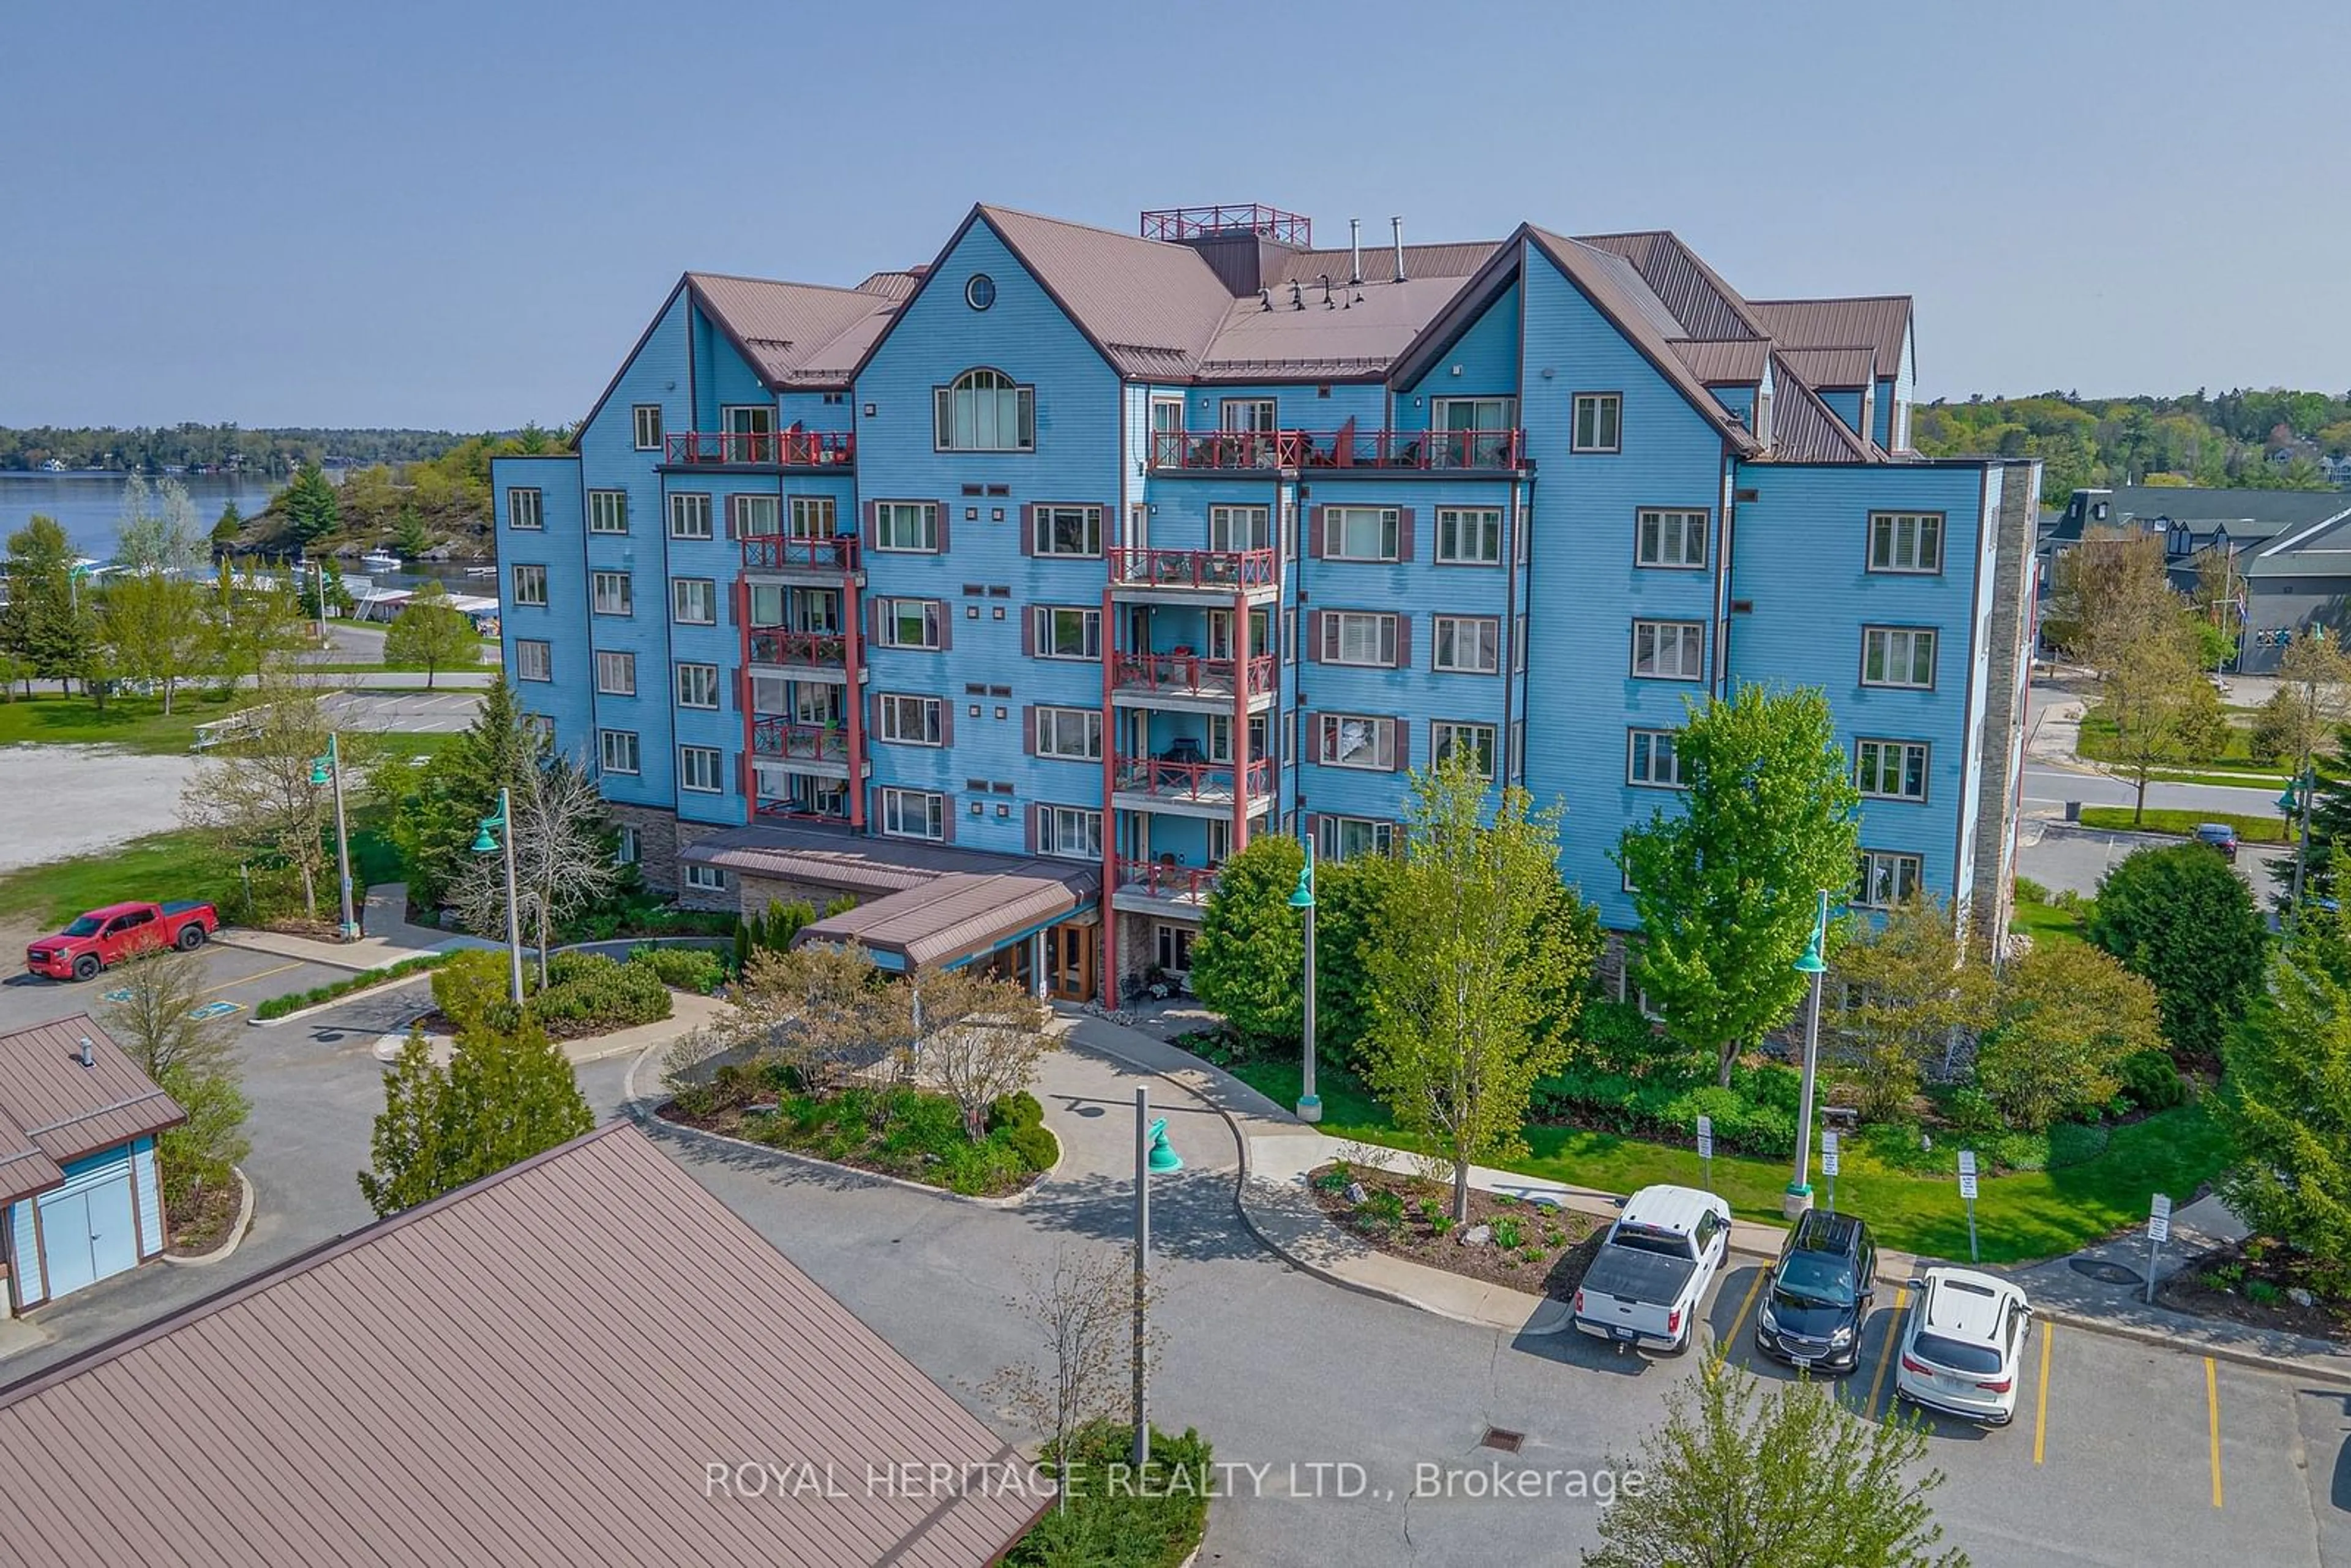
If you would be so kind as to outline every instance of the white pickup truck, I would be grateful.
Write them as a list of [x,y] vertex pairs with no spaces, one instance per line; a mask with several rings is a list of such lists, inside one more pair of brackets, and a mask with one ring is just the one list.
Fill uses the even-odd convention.
[[1627,1200],[1576,1291],[1573,1305],[1573,1323],[1583,1333],[1615,1343],[1619,1349],[1635,1346],[1677,1353],[1689,1347],[1700,1304],[1726,1257],[1731,1214],[1725,1199],[1704,1190],[1662,1185],[1641,1189]]

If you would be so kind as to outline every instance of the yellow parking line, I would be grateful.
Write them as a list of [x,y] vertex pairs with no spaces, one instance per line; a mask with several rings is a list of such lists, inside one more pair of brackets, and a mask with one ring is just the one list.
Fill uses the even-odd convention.
[[1742,1326],[1759,1294],[1761,1286],[1769,1271],[1768,1266],[1759,1266],[1756,1274],[1722,1343],[1725,1354],[1737,1344]]
[[2211,1488],[2211,1506],[2220,1510],[2223,1505],[2223,1490],[2220,1448],[2220,1432],[2217,1389],[2217,1368],[2215,1359],[2207,1355],[2203,1358],[2208,1402],[2208,1424]]
[[297,960],[223,983],[196,993],[200,997],[209,997],[216,992],[292,969],[304,967],[306,960]]
[[1893,1312],[1872,1380],[1865,1413],[1874,1413],[1877,1407],[1877,1399],[1898,1342],[1902,1315],[1907,1303],[1907,1287],[1896,1287]]
[[2053,1326],[2045,1322],[2035,1324],[2042,1335],[2042,1346],[2038,1379],[2036,1423],[2033,1448],[2033,1462],[2038,1466],[2043,1462],[2045,1438],[2047,1397],[2051,1358],[2051,1342],[2053,1337]]

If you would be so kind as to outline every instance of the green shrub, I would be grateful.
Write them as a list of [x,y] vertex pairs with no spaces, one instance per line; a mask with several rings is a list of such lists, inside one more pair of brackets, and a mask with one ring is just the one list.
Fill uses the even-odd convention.
[[994,1101],[989,1107],[985,1124],[989,1133],[1007,1128],[1040,1127],[1043,1124],[1044,1115],[1041,1104],[1034,1095],[1025,1090]]
[[1402,1197],[1386,1187],[1371,1191],[1356,1210],[1357,1218],[1384,1228],[1391,1228],[1402,1223],[1405,1216],[1405,1207]]
[[2245,1294],[2252,1301],[2260,1304],[2273,1304],[2282,1299],[2283,1293],[2277,1285],[2266,1280],[2253,1280],[2245,1285]]
[[1178,1568],[1201,1541],[1213,1485],[1211,1446],[1190,1427],[1178,1437],[1153,1428],[1150,1462],[1140,1476],[1123,1469],[1131,1456],[1132,1427],[1106,1421],[1073,1433],[1067,1459],[1069,1501],[1065,1507],[1047,1509],[1029,1533],[1003,1559],[1006,1568]]
[[1317,1189],[1328,1193],[1343,1192],[1353,1179],[1351,1165],[1346,1160],[1333,1160],[1328,1167],[1312,1176],[1312,1183]]
[[1041,1125],[1017,1125],[995,1134],[1020,1161],[1029,1171],[1040,1172],[1052,1168],[1060,1157],[1060,1145],[1054,1134]]
[[624,965],[601,954],[566,953],[554,956],[549,962],[548,985],[537,990],[535,977],[527,977],[527,987],[535,988],[528,999],[528,1011],[545,1024],[569,1034],[601,1032],[644,1024],[668,1018],[674,1009],[669,990],[653,967],[633,960]]
[[510,981],[509,956],[507,952],[485,949],[468,949],[455,953],[434,972],[432,986],[434,1003],[461,1032],[482,1026],[491,1006],[509,1001]]
[[1602,1072],[1629,1075],[1639,1071],[1670,1051],[1635,1004],[1610,1001],[1592,1001],[1583,1006],[1576,1023],[1577,1056]]
[[2014,894],[2017,900],[2046,904],[2051,902],[2049,891],[2046,886],[2031,878],[2019,876],[2013,882]]
[[423,970],[435,968],[448,962],[451,955],[434,953],[414,956],[381,969],[371,970],[300,992],[265,999],[255,1008],[256,1019],[271,1019],[350,994],[383,985]]
[[1520,1221],[1511,1217],[1499,1217],[1490,1222],[1491,1237],[1496,1249],[1503,1252],[1516,1251],[1526,1244],[1523,1228]]
[[705,995],[715,994],[726,981],[727,963],[717,951],[697,948],[661,947],[642,944],[631,949],[629,963],[646,965],[670,988]]
[[2137,1108],[2158,1112],[2184,1103],[2187,1093],[2185,1083],[2168,1052],[2149,1051],[2134,1053],[2123,1059],[2117,1069],[2124,1096]]

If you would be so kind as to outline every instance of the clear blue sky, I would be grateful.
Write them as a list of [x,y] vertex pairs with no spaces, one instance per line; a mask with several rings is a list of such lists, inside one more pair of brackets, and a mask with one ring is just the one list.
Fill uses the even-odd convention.
[[680,271],[691,267],[840,283],[930,258],[976,198],[1126,229],[1144,206],[1258,199],[1309,214],[1326,244],[1356,214],[1376,236],[1401,213],[1410,239],[1497,237],[1523,217],[1570,232],[1672,226],[1750,297],[1904,290],[1917,295],[1923,392],[2351,386],[2351,206],[2338,125],[2351,70],[2351,6],[2289,0],[2247,13],[2209,0],[1947,5],[1664,1],[1126,6],[1115,1],[798,4],[255,3],[83,0],[14,7],[0,105],[0,423],[238,423],[480,427],[579,418]]

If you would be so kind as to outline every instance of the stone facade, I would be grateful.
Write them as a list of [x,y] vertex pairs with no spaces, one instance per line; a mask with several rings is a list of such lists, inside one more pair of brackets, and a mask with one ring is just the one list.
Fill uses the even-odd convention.
[[2006,472],[1996,521],[1997,536],[1982,737],[1982,788],[1975,823],[1970,919],[1974,934],[1994,953],[2002,951],[2012,907],[2012,868],[2016,773],[2024,749],[2037,559],[2032,550],[2037,528],[2041,465],[2034,463],[2012,465]]
[[646,887],[657,893],[674,895],[680,885],[676,852],[679,848],[679,825],[673,811],[622,803],[608,800],[607,808],[615,824],[634,830],[637,841],[639,873]]

